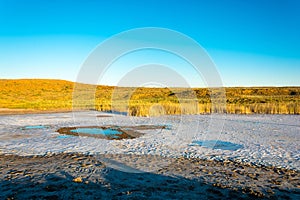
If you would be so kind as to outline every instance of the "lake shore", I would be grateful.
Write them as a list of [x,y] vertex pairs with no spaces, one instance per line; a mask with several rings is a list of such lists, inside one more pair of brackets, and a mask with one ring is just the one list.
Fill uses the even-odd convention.
[[[83,112],[16,115],[6,115],[0,116],[0,189],[0,199],[93,199],[97,198],[108,199],[240,199],[262,198],[271,199],[299,199],[300,192],[299,159],[299,116],[295,115],[193,115],[150,117],[133,117],[93,111]],[[106,126],[117,127],[125,130],[134,129],[144,134],[134,139],[110,140],[86,136],[71,136],[58,133],[59,128],[66,127],[82,127],[85,126]]]

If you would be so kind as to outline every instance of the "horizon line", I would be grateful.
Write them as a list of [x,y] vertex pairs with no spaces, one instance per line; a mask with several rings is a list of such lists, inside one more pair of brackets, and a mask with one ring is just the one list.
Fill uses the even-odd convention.
[[70,80],[65,79],[53,78],[1,78],[0,76],[0,81],[7,80],[40,80],[59,81],[63,81],[70,82],[76,84],[81,84],[92,85],[109,87],[113,87],[130,88],[205,88],[203,89],[208,88],[277,88],[296,87],[300,87],[300,85],[285,85],[279,86],[269,85],[245,86],[241,85],[237,86],[228,86],[224,85],[220,87],[210,87],[206,86],[186,87],[175,86],[165,87],[152,87],[142,86],[144,87],[136,86],[123,86],[113,85],[95,84],[78,82]]

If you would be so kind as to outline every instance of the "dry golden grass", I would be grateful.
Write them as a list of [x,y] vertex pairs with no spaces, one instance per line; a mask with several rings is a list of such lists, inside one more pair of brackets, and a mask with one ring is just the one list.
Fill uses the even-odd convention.
[[72,94],[74,83],[66,81],[57,80],[25,79],[20,80],[0,80],[0,108],[23,109],[51,110],[56,109],[71,109],[72,103]]
[[[226,96],[221,96],[221,89],[210,90],[205,88],[188,89],[184,88],[125,88],[105,86],[98,86],[82,84],[76,84],[71,82],[60,80],[28,79],[21,79],[19,80],[0,80],[0,108],[21,109],[33,109],[39,111],[43,110],[50,111],[54,110],[91,109],[95,109],[101,111],[112,111],[124,112],[134,116],[150,116],[182,114],[194,114],[221,113],[250,114],[256,113],[265,114],[300,114],[300,87],[283,87],[225,88]],[[213,103],[210,94],[214,94]]]

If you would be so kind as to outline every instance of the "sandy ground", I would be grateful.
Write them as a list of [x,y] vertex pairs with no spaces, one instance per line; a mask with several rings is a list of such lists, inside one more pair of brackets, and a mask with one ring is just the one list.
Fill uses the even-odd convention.
[[[213,117],[204,115],[186,116],[169,116],[150,118],[131,117],[95,112],[79,112],[77,113],[66,113],[7,115],[0,116],[0,199],[255,199],[259,198],[274,199],[300,199],[300,178],[299,174],[300,166],[300,116],[284,115],[254,115],[250,116],[240,115],[217,115]],[[154,125],[167,127],[163,129],[137,130],[143,132],[142,136],[134,139],[116,140],[108,140],[89,137],[66,137],[55,131],[62,127],[87,126],[103,126],[110,125],[124,127],[136,127],[147,125]],[[219,140],[224,142],[219,145],[202,147],[198,141],[210,141]],[[44,126],[44,128],[32,129],[26,126]],[[230,143],[234,146],[225,146]]]
[[271,167],[257,167],[229,161],[217,162],[219,161],[207,161],[199,159],[193,159],[181,158],[171,159],[170,165],[151,173],[132,173],[122,171],[109,167],[110,163],[103,162],[103,160],[110,160],[117,161],[118,157],[139,166],[139,162],[135,162],[136,159],[142,163],[146,160],[151,161],[162,158],[151,158],[151,156],[121,155],[100,155],[96,156],[77,154],[66,154],[62,153],[42,156],[34,156],[24,157],[12,155],[0,155],[0,167],[1,171],[0,176],[0,199],[150,199],[254,199],[258,198],[275,199],[300,199],[300,188],[299,172],[292,170],[288,170]]

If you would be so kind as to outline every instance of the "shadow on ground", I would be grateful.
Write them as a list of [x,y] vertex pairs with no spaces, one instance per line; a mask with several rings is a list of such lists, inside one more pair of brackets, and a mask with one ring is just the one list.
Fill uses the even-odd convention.
[[[59,155],[31,157],[11,156],[0,156],[0,199],[257,199],[257,196],[253,196],[249,193],[240,191],[236,191],[228,188],[221,188],[205,183],[201,177],[197,177],[190,179],[178,176],[165,175],[154,173],[128,173],[107,167],[102,163],[97,161],[91,156],[73,155],[75,154],[59,154]],[[288,192],[284,194],[275,193],[271,199],[292,199],[300,194],[292,194],[295,196],[290,196]]]
[[99,180],[90,181],[86,182],[83,178],[83,181],[77,183],[73,181],[74,177],[64,171],[60,171],[49,174],[42,174],[32,178],[20,178],[12,180],[1,180],[0,185],[1,189],[0,199],[227,199],[249,199],[251,196],[235,191],[232,191],[228,189],[221,189],[205,184],[199,180],[191,180],[179,177],[173,177],[149,173],[143,173],[135,174],[127,173],[112,169],[108,169],[103,178],[101,178],[99,173]]

